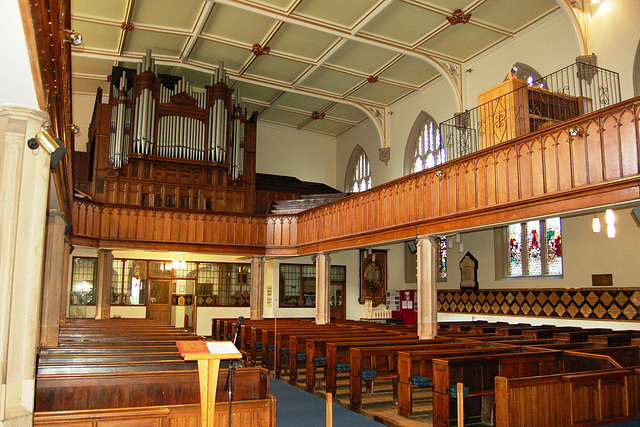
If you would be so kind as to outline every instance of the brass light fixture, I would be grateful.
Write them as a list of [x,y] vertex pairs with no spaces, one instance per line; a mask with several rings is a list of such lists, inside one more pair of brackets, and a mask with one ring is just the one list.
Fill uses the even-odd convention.
[[34,150],[41,146],[50,156],[50,169],[55,169],[65,153],[66,149],[60,139],[53,137],[47,129],[45,129],[37,133],[35,137],[28,140],[27,144],[30,149]]
[[65,36],[64,42],[65,41],[70,43],[74,46],[78,46],[82,43],[83,39],[81,34],[76,32],[72,30],[64,30]]

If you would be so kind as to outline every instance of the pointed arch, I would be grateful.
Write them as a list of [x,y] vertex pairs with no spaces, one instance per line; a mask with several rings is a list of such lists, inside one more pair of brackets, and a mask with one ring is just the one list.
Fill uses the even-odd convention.
[[345,176],[344,187],[345,191],[356,192],[364,191],[368,189],[372,188],[372,182],[370,162],[366,153],[358,143],[354,148],[348,162]]
[[441,143],[438,125],[434,118],[423,110],[418,115],[409,133],[405,148],[403,167],[403,174],[407,175],[445,162],[445,153],[443,144]]

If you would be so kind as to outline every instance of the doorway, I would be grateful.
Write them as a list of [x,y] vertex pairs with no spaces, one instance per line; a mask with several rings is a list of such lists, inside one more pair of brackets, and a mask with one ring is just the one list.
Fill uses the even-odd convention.
[[172,281],[165,279],[151,279],[148,288],[147,318],[157,320],[169,324],[171,323],[171,303]]
[[332,280],[330,287],[330,319],[344,319],[346,316],[344,299],[345,293],[345,282],[333,282]]

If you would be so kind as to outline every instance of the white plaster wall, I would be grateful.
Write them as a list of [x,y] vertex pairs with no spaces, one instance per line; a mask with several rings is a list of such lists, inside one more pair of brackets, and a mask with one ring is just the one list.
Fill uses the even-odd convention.
[[527,29],[512,40],[497,46],[464,65],[462,73],[463,78],[464,108],[471,109],[478,106],[478,94],[502,82],[513,64],[517,62],[524,63],[534,68],[543,76],[553,73],[575,62],[575,58],[581,54],[573,28],[567,16],[561,11],[557,11],[548,19]]
[[460,277],[459,262],[468,250],[478,261],[478,280],[480,289],[517,289],[554,288],[576,288],[591,287],[592,274],[613,274],[613,287],[639,287],[640,265],[637,261],[637,255],[640,251],[640,228],[636,225],[629,208],[614,209],[616,216],[616,237],[612,239],[607,238],[604,223],[604,211],[597,212],[603,225],[601,233],[592,233],[591,228],[592,215],[582,215],[562,218],[563,270],[563,277],[556,279],[506,279],[496,280],[495,263],[494,234],[493,229],[460,234],[464,252],[459,252],[459,246],[455,244],[448,248],[448,282],[438,284],[439,289],[459,289]]
[[588,15],[589,19],[588,31],[590,50],[598,56],[598,66],[616,72],[620,74],[621,91],[623,100],[633,97],[633,68],[636,51],[640,38],[640,26],[637,21],[640,16],[640,0],[602,0],[599,6],[592,5],[592,12]]
[[17,0],[5,0],[0,3],[0,38],[3,42],[0,46],[0,55],[3,59],[4,66],[0,67],[0,90],[0,103],[26,106],[39,109],[35,91],[34,84],[20,12]]
[[[336,138],[306,131],[299,131],[295,129],[258,121],[257,130],[256,165],[256,172],[261,173],[292,176],[304,181],[324,183],[336,189],[335,171],[336,159]],[[339,184],[339,189],[343,186]]]

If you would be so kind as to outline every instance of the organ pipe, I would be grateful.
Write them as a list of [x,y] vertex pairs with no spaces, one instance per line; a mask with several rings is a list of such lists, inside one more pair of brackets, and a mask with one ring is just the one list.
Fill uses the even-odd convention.
[[224,63],[220,63],[211,77],[211,85],[205,88],[192,87],[185,78],[157,77],[155,61],[151,56],[149,49],[136,67],[136,75],[132,70],[122,71],[117,82],[112,83],[110,95],[112,105],[109,144],[109,160],[115,169],[121,167],[129,161],[129,152],[138,155],[163,157],[225,164],[231,177],[237,179],[243,175],[244,157],[244,131],[246,116],[242,109],[240,93],[236,92],[232,98]]

